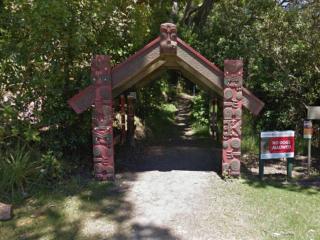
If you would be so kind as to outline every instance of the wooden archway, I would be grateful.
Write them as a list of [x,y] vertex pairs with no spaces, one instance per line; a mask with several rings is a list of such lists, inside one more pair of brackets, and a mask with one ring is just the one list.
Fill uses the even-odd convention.
[[160,36],[152,41],[121,64],[112,67],[110,63],[110,57],[102,55],[94,56],[91,65],[91,76],[93,80],[93,84],[81,91],[68,101],[69,105],[79,114],[94,104],[93,117],[93,143],[94,167],[95,177],[100,180],[114,179],[113,137],[112,120],[112,100],[126,90],[136,85],[143,85],[148,83],[154,77],[166,69],[176,69],[182,72],[184,75],[209,92],[213,92],[223,97],[223,135],[222,168],[223,174],[238,176],[240,173],[242,106],[246,107],[252,113],[256,115],[260,112],[264,105],[264,103],[256,97],[248,90],[242,86],[243,78],[243,64],[241,60],[224,60],[224,71],[222,71],[215,65],[179,38],[177,36],[177,30],[175,25],[171,23],[163,23],[160,28]]

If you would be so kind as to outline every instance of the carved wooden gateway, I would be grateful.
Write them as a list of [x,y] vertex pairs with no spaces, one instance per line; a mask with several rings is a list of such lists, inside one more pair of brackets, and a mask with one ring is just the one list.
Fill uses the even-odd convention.
[[217,94],[223,98],[223,111],[222,168],[223,175],[238,176],[240,173],[242,106],[246,107],[252,114],[257,115],[265,105],[243,86],[243,64],[241,60],[224,60],[224,73],[215,65],[187,44],[177,37],[177,30],[175,25],[171,23],[163,23],[160,28],[160,36],[148,44],[121,64],[111,67],[109,56],[100,55],[94,56],[91,65],[91,76],[94,83],[80,92],[68,101],[69,105],[79,114],[94,104],[92,121],[93,127],[92,133],[93,137],[93,157],[95,177],[99,180],[112,180],[114,176],[114,158],[113,154],[114,142],[112,123],[113,123],[113,99],[130,88],[144,86],[168,69],[178,70],[187,78],[208,92]]

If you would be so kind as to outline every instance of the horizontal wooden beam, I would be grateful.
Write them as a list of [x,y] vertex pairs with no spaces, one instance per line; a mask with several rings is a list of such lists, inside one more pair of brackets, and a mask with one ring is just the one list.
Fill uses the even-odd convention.
[[94,85],[92,84],[81,91],[70,99],[69,98],[68,103],[73,110],[78,114],[82,113],[84,111],[90,107],[94,103],[95,89]]

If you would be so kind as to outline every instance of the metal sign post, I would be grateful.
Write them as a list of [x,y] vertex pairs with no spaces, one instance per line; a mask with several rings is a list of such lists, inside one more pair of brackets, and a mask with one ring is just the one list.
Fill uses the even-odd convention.
[[310,120],[305,120],[304,123],[304,139],[307,139],[308,141],[308,175],[310,175],[311,165],[311,151],[312,135],[313,134],[312,121]]
[[311,145],[311,139],[308,139],[308,175],[310,175],[311,165],[311,147],[312,143]]

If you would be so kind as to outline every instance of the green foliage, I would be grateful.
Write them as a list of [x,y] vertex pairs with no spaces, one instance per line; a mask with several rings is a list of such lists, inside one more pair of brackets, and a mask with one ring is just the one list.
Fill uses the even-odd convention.
[[170,118],[172,118],[173,120],[174,116],[174,115],[177,110],[176,106],[173,104],[169,104],[170,103],[166,104],[162,104],[160,108],[164,110],[163,111],[167,112],[170,116]]
[[193,123],[195,123],[200,126],[203,125],[209,125],[209,96],[203,93],[200,93],[200,94],[194,97],[192,101],[192,109],[191,118]]
[[153,111],[147,116],[145,120],[145,124],[150,131],[148,138],[149,141],[156,140],[157,142],[161,141],[168,142],[169,139],[177,135],[178,134],[178,130],[176,125],[175,124],[175,114],[177,110],[176,106],[174,104],[170,103],[162,103],[153,109]]
[[62,154],[55,154],[51,151],[48,151],[48,152],[42,155],[40,161],[41,167],[40,174],[40,178],[45,180],[46,181],[51,181],[61,180],[63,176],[63,170],[61,162],[58,160],[62,158]]
[[172,96],[174,92],[170,86],[168,80],[168,75],[164,74],[161,79],[158,79],[153,82],[147,86],[138,90],[137,92],[137,96],[138,100],[136,106],[136,111],[137,115],[143,118],[145,118],[150,114],[154,112],[160,107],[162,103],[166,103]]
[[12,197],[15,193],[24,194],[27,187],[37,181],[39,170],[39,164],[37,161],[37,159],[32,156],[32,152],[24,145],[18,144],[15,148],[9,151],[5,152],[2,156],[0,160],[0,192],[2,196],[6,196],[10,193]]
[[243,113],[242,122],[242,133],[241,150],[243,153],[252,154],[259,154],[259,131],[257,128],[256,120],[254,116],[251,115],[248,111],[244,109]]
[[[119,63],[158,34],[159,28],[159,22],[163,22],[167,14],[166,9],[170,6],[168,0],[151,6],[147,3],[137,3],[128,0],[122,1],[113,0],[104,2],[96,0],[74,1],[12,1],[4,0],[0,5],[0,77],[1,81],[0,90],[0,149],[15,150],[14,146],[18,140],[26,143],[44,153],[42,159],[46,169],[55,168],[54,158],[73,160],[78,166],[83,161],[83,157],[78,157],[71,159],[73,153],[77,156],[83,156],[84,149],[90,152],[91,136],[91,118],[89,110],[78,117],[67,104],[67,100],[76,93],[90,84],[90,62],[93,54],[103,54],[110,55],[114,64]],[[45,175],[50,179],[55,176],[49,176],[49,172]],[[64,156],[55,156],[60,152]],[[155,12],[159,17],[152,17]]]
[[307,147],[308,143],[307,143],[308,141],[307,140],[302,138],[302,136],[299,136],[295,138],[295,154],[307,154]]
[[253,154],[259,154],[259,137],[254,135],[250,136],[247,136],[242,138],[241,145],[241,149],[242,153]]
[[238,58],[243,59],[245,66],[245,76],[244,84],[266,103],[264,110],[260,116],[258,124],[260,129],[286,129],[290,128],[297,129],[301,128],[301,121],[305,116],[305,105],[315,105],[320,104],[319,100],[320,90],[319,71],[320,59],[319,55],[320,44],[318,40],[320,36],[319,26],[315,23],[320,21],[319,16],[320,4],[316,1],[312,1],[303,3],[293,2],[286,9],[274,0],[260,1],[249,1],[224,0],[215,2],[206,24],[201,31],[192,31],[187,26],[182,32],[184,39],[191,42],[193,46],[208,58],[222,67],[224,59]]
[[195,123],[193,124],[192,125],[192,132],[193,130],[192,136],[199,137],[209,137],[210,135],[209,125],[200,125]]

